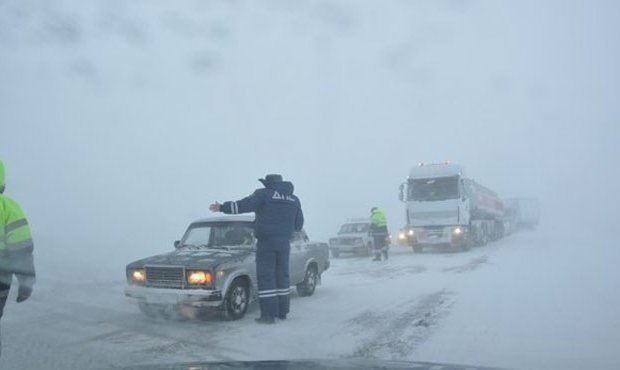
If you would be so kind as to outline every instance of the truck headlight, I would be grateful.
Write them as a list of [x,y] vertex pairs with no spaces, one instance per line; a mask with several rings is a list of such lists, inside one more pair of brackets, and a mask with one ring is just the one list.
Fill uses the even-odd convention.
[[213,280],[213,278],[212,274],[208,271],[188,271],[187,274],[187,280],[188,284],[193,285],[202,285],[211,284]]
[[135,284],[140,283],[144,283],[146,280],[145,268],[137,268],[135,269],[131,269],[129,272],[129,276],[130,282]]
[[461,235],[463,233],[463,229],[462,228],[457,226],[453,230],[453,234],[456,235]]
[[414,229],[410,229],[409,228],[408,233],[409,236],[413,236],[415,232],[414,233]]

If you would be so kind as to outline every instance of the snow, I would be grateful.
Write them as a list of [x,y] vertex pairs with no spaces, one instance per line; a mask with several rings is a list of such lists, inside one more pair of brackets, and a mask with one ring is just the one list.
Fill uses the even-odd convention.
[[111,280],[89,276],[85,281],[40,279],[31,300],[18,306],[11,295],[2,326],[3,350],[0,367],[40,369],[48,368],[81,369],[184,361],[332,358],[368,358],[428,361],[521,369],[557,369],[618,368],[620,357],[616,350],[620,345],[620,300],[615,293],[619,281],[614,269],[620,257],[605,244],[583,248],[580,241],[541,230],[517,233],[501,241],[461,253],[414,253],[407,247],[392,246],[390,260],[378,263],[362,257],[335,258],[313,297],[293,297],[289,319],[270,326],[255,324],[256,306],[240,321],[227,322],[214,315],[203,320],[171,321],[149,319],[124,299],[122,271]]
[[[613,162],[619,158],[619,91],[618,2],[548,1],[544,2],[320,0],[314,1],[236,1],[0,0],[0,155],[7,167],[8,193],[22,204],[34,232],[37,281],[31,299],[17,305],[13,290],[2,320],[2,369],[88,369],[157,362],[224,359],[264,359],[352,357],[450,362],[524,369],[620,368],[620,295],[620,254],[614,234],[620,215],[617,193],[620,177]],[[408,248],[393,246],[390,261],[378,263],[362,258],[335,258],[313,297],[293,297],[290,319],[271,327],[255,325],[256,307],[241,321],[160,321],[147,318],[123,298],[125,266],[129,261],[169,251],[191,221],[208,216],[209,203],[240,198],[261,185],[255,180],[274,171],[293,181],[304,208],[310,239],[325,242],[349,215],[365,215],[375,204],[385,211],[392,234],[404,225],[404,205],[396,200],[398,188],[415,162],[455,160],[501,196],[536,197],[541,201],[541,227],[465,253],[413,253]]]

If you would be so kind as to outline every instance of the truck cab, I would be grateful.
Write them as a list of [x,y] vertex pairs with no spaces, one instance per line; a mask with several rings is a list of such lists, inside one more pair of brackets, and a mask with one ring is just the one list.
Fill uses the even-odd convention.
[[421,164],[411,169],[406,182],[401,184],[399,198],[406,206],[406,225],[399,234],[399,240],[413,247],[414,251],[419,252],[425,247],[447,247],[466,250],[471,246],[484,244],[499,235],[497,217],[503,212],[501,203],[495,193],[465,176],[465,171],[462,166],[446,162],[437,164]]

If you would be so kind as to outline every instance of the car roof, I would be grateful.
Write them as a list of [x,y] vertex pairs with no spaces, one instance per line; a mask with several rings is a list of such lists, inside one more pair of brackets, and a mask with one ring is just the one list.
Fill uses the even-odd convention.
[[199,219],[192,222],[192,224],[200,223],[217,222],[253,222],[256,216],[253,215],[227,215],[223,216],[218,216]]
[[366,218],[361,218],[357,219],[350,219],[343,223],[342,224],[342,225],[355,224],[369,224],[371,223],[370,219]]

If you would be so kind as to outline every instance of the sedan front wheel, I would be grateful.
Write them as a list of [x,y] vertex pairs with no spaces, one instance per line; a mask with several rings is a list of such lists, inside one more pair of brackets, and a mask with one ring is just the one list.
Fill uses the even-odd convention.
[[296,285],[297,291],[300,296],[310,296],[314,293],[316,286],[318,278],[318,273],[315,265],[311,265],[307,268],[304,280],[300,283]]
[[247,310],[249,303],[249,291],[248,284],[244,280],[237,278],[231,284],[227,292],[224,304],[225,315],[228,320],[237,320],[243,317]]

